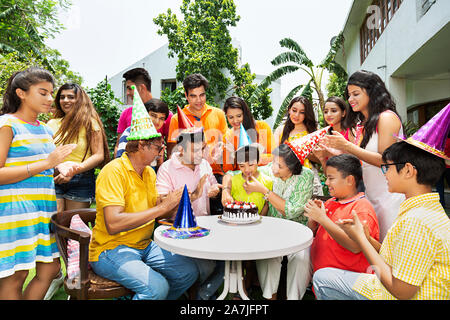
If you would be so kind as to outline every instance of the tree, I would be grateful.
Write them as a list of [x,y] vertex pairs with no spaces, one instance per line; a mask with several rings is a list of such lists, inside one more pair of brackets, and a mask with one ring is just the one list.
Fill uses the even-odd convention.
[[110,84],[108,84],[106,80],[102,80],[104,81],[99,82],[96,87],[91,89],[89,87],[86,91],[97,111],[104,126],[110,152],[113,152],[115,145],[117,137],[117,131],[116,131],[120,114],[119,108],[118,106],[122,104],[120,100],[115,97]]
[[80,75],[69,70],[69,64],[66,60],[62,59],[61,55],[57,50],[49,48],[44,42],[47,38],[52,38],[63,29],[63,25],[57,19],[59,9],[67,9],[70,5],[69,0],[0,0],[0,54],[2,61],[2,69],[7,64],[18,67],[9,72],[5,72],[5,68],[1,70],[2,78],[6,73],[8,78],[15,71],[24,69],[30,66],[39,66],[47,69],[54,74],[56,81],[56,87],[66,82],[75,82],[81,84],[82,80]]
[[29,0],[0,0],[0,53],[16,53],[20,58],[25,59],[28,52],[32,52],[34,56],[38,57],[50,71],[54,71],[53,67],[42,51],[46,49],[44,42],[45,39],[52,37],[63,28],[62,24],[57,19],[58,8],[68,8],[70,4],[67,0],[60,0],[56,1],[50,0],[41,0],[37,1]]
[[[272,64],[279,67],[263,80],[259,87],[261,89],[267,88],[272,82],[277,80],[286,75],[300,70],[308,74],[310,78],[306,86],[301,84],[292,89],[288,94],[281,105],[274,125],[274,129],[279,125],[285,114],[288,104],[295,95],[303,89],[307,91],[312,90],[317,94],[318,104],[317,112],[320,120],[325,99],[322,89],[322,79],[324,71],[327,70],[340,78],[347,78],[346,72],[335,60],[336,54],[343,42],[343,36],[342,31],[335,39],[332,44],[330,50],[325,58],[319,65],[315,66],[313,62],[308,58],[305,52],[297,42],[289,38],[284,38],[279,42],[281,47],[289,50],[281,53],[271,61]],[[306,94],[303,91],[302,95]]]
[[[16,52],[12,52],[4,55],[0,54],[0,106],[2,103],[2,97],[7,84],[7,81],[14,72],[27,69],[28,67],[35,66],[45,68],[43,61],[38,57],[35,56],[31,51],[20,55]],[[71,82],[81,84],[82,80],[80,75],[69,70],[69,64],[66,60],[62,59],[58,51],[51,49],[45,49],[45,53],[47,57],[48,61],[52,62],[54,69],[53,74],[55,78],[55,89],[67,82]]]
[[247,102],[256,116],[267,117],[271,115],[271,109],[269,96],[270,90],[266,88],[255,92],[257,87],[253,82],[255,75],[250,73],[250,68],[247,64],[240,68],[238,66],[238,50],[232,46],[230,34],[228,28],[236,25],[240,18],[236,13],[236,7],[233,0],[184,0],[180,9],[183,15],[183,20],[178,20],[175,14],[169,9],[164,13],[157,16],[153,21],[159,27],[158,34],[167,36],[169,43],[169,57],[178,56],[177,73],[177,80],[181,82],[188,75],[194,73],[201,73],[208,79],[210,86],[207,92],[209,104],[216,105],[233,91],[244,99],[249,99],[251,95],[256,96]]

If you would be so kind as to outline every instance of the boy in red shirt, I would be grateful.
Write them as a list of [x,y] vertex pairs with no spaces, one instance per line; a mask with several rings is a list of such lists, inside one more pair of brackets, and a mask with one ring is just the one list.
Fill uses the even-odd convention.
[[374,239],[378,241],[379,237],[379,230],[378,221],[372,205],[362,192],[357,192],[357,187],[362,177],[362,171],[360,162],[355,156],[348,154],[342,154],[328,159],[326,172],[327,176],[326,184],[332,197],[324,203],[319,200],[310,200],[305,206],[305,215],[309,218],[308,225],[316,235],[310,250],[313,272],[326,267],[332,267],[362,273],[371,273],[368,262],[357,243],[350,239],[347,235],[336,223],[339,219],[350,219],[354,210],[361,221],[365,221],[366,232]]

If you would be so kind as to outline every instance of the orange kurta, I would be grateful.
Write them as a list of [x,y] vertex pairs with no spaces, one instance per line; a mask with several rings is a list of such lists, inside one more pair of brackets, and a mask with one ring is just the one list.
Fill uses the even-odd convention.
[[[269,125],[265,122],[261,120],[257,120],[255,123],[255,127],[258,137],[257,142],[264,147],[264,152],[260,160],[259,165],[262,166],[267,164],[272,161],[272,152],[274,144],[273,136],[272,131]],[[227,142],[232,144],[235,150],[237,150],[239,143],[239,135],[234,135],[234,130],[229,128],[226,133],[223,139],[224,144],[228,143]],[[223,169],[224,173],[231,170],[238,170],[237,164],[229,162],[230,156],[229,152],[224,146],[223,155]]]
[[[183,111],[195,127],[203,127],[207,145],[211,151],[218,142],[222,140],[227,128],[227,124],[224,112],[222,110],[205,104],[200,119],[196,117],[189,111],[188,106],[183,107]],[[177,115],[174,115],[171,120],[169,129],[168,142],[171,143],[176,143],[176,140],[181,130],[178,129],[178,119]],[[209,161],[214,174],[223,174],[220,164],[212,163]]]

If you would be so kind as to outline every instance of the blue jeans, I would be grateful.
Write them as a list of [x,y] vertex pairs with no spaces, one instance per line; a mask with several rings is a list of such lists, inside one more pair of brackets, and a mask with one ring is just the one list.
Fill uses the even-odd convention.
[[355,291],[352,288],[360,274],[355,272],[333,268],[323,268],[316,271],[313,276],[313,283],[315,294],[318,300],[368,300],[368,299]]
[[161,248],[152,241],[147,247],[141,250],[122,245],[111,250],[107,250],[101,253],[98,261],[90,262],[95,273],[103,277],[117,282],[134,292],[133,300],[161,300],[163,299],[174,300],[181,296],[198,278],[198,270],[196,265],[192,259],[180,255],[174,254]]

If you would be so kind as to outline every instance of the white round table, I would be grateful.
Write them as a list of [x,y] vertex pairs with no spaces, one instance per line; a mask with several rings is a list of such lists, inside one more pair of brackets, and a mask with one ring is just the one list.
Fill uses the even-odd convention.
[[304,250],[312,244],[313,234],[309,228],[299,223],[284,219],[269,217],[264,217],[257,223],[236,225],[224,222],[217,216],[201,216],[196,218],[198,226],[210,229],[210,235],[201,238],[181,239],[173,239],[162,236],[161,232],[170,226],[161,225],[155,230],[154,237],[155,242],[162,248],[174,253],[195,258],[215,260],[225,260],[224,289],[218,299],[224,299],[228,292],[235,293],[237,289],[242,298],[248,300],[243,289],[242,280],[242,260],[252,260],[265,259],[283,256]]

